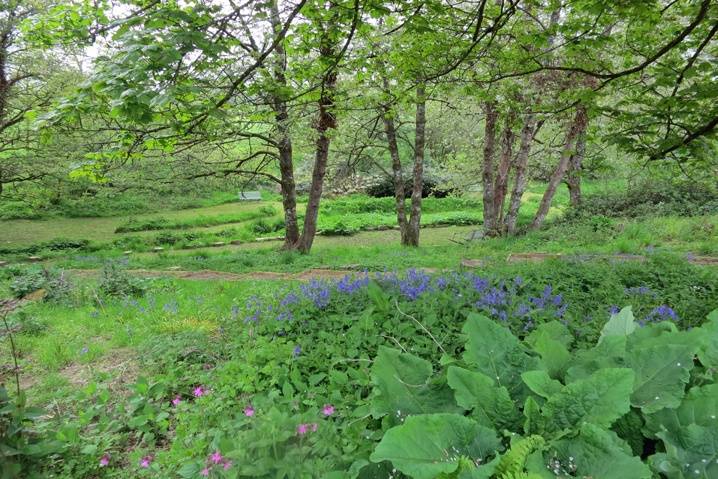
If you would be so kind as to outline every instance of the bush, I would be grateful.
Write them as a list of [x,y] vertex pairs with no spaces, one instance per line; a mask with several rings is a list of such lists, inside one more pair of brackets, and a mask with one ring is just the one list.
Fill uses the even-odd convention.
[[117,262],[111,261],[105,264],[102,270],[100,280],[98,285],[99,289],[104,295],[109,296],[123,297],[142,296],[146,292],[147,288],[145,281],[132,276]]
[[626,190],[619,190],[598,195],[585,195],[579,208],[572,208],[567,212],[566,219],[602,216],[611,218],[622,217],[665,216],[696,216],[712,214],[718,214],[718,189],[691,183],[645,183]]
[[258,234],[266,234],[275,232],[279,231],[284,228],[285,224],[283,219],[271,221],[264,219],[260,219],[255,221],[251,224],[251,231]]
[[[381,182],[375,185],[370,186],[367,190],[367,194],[372,197],[378,198],[391,197],[395,196],[395,186],[392,178],[387,177]],[[438,198],[445,198],[455,191],[450,188],[439,188],[436,182],[430,179],[424,178],[422,190],[422,197],[425,198],[431,196]],[[413,179],[409,178],[404,181],[404,189],[407,196],[410,196],[413,188]]]
[[17,298],[24,297],[36,291],[43,290],[45,293],[43,299],[47,301],[61,302],[70,298],[73,290],[73,285],[63,270],[31,268],[24,270],[14,277],[10,285],[10,289],[13,295]]
[[[555,476],[652,479],[660,472],[689,470],[697,476],[713,477],[718,470],[712,449],[718,403],[718,384],[704,373],[717,366],[718,344],[714,336],[718,329],[718,313],[702,329],[680,332],[669,321],[638,327],[628,307],[607,322],[596,345],[573,349],[573,338],[558,321],[543,324],[522,341],[496,322],[477,315],[469,315],[463,330],[468,340],[461,358],[433,377],[430,363],[415,355],[383,347],[371,366],[375,389],[371,409],[375,417],[384,417],[389,427],[371,457],[372,462],[390,461],[398,470],[411,477],[441,477],[442,473],[478,472],[481,477],[542,477],[547,467]],[[429,435],[435,447],[419,449],[407,456],[407,446],[420,443]],[[450,458],[441,455],[444,450],[455,451]],[[689,431],[693,440],[684,440]],[[667,477],[685,477],[679,473]]]

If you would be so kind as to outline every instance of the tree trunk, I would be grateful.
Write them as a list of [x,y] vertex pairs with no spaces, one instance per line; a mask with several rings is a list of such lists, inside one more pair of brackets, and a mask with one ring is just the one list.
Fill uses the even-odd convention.
[[493,179],[496,136],[496,125],[498,114],[494,102],[486,102],[484,105],[485,116],[485,129],[483,155],[483,172],[482,176],[483,188],[483,206],[484,228],[485,234],[494,236],[496,228],[496,217],[494,205],[494,183]]
[[[292,249],[296,247],[299,239],[299,232],[296,209],[296,186],[293,174],[293,152],[291,138],[289,130],[289,120],[288,109],[286,101],[281,95],[287,84],[286,77],[286,63],[284,46],[280,41],[274,49],[273,76],[278,87],[276,91],[280,93],[273,93],[271,97],[277,129],[277,146],[279,154],[280,182],[285,223],[285,234],[284,249]],[[273,0],[270,5],[272,26],[275,34],[279,34],[282,27],[278,9],[277,0]]]
[[407,246],[419,246],[421,208],[423,184],[423,175],[425,140],[425,128],[426,120],[425,107],[426,103],[425,90],[425,84],[419,83],[416,89],[416,108],[414,156],[413,175],[413,184],[411,200],[411,212],[406,234],[403,240],[403,244]]
[[573,154],[569,163],[569,169],[566,182],[568,187],[570,199],[570,205],[573,207],[578,207],[581,202],[581,175],[582,163],[585,156],[586,138],[586,132],[584,128],[577,140],[575,153]]
[[513,149],[515,138],[515,134],[513,130],[513,123],[515,119],[515,114],[512,110],[506,118],[504,129],[501,136],[501,154],[494,186],[494,193],[493,204],[495,215],[495,223],[497,232],[500,229],[503,221],[503,214],[505,199],[508,187],[508,178],[513,156]]
[[535,115],[532,113],[528,113],[525,120],[524,125],[520,134],[520,144],[515,163],[515,178],[508,211],[505,221],[508,233],[512,235],[516,233],[517,220],[521,204],[521,200],[526,188],[528,178],[527,169],[529,156],[534,137],[543,123],[541,122],[537,124]]
[[398,224],[400,228],[401,240],[401,244],[405,244],[405,238],[407,231],[407,222],[405,208],[405,195],[401,161],[396,136],[396,130],[393,118],[393,110],[388,106],[383,106],[383,121],[391,159],[392,161],[392,171],[395,194],[395,205]]
[[567,133],[563,150],[557,166],[549,181],[547,188],[543,196],[537,212],[531,225],[532,230],[540,227],[545,219],[558,186],[561,182],[568,168],[571,157],[575,152],[576,143],[578,138],[585,129],[587,121],[587,115],[585,107],[579,106],[573,121]]
[[[306,211],[302,234],[299,239],[297,250],[307,254],[311,249],[316,232],[318,215],[324,180],[328,159],[330,140],[327,130],[336,128],[336,119],[333,109],[337,77],[336,68],[330,68],[323,78],[319,102],[319,111],[315,128],[318,134],[316,141],[316,151],[312,179]],[[332,59],[336,55],[333,46],[329,43],[330,39],[324,39],[320,48],[320,55],[326,59]]]

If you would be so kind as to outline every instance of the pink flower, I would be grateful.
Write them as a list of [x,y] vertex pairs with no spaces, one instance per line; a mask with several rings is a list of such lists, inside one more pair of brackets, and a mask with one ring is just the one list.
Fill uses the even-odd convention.
[[200,475],[204,477],[208,477],[210,472],[209,470],[210,469],[206,467],[200,471]]
[[255,413],[255,409],[250,405],[251,406],[247,406],[244,410],[244,415],[248,417],[253,417]]
[[176,395],[172,400],[171,402],[173,406],[178,406],[181,402],[181,397],[178,395]]
[[210,456],[210,461],[215,464],[220,464],[218,463],[222,462],[223,458],[220,452],[218,451],[214,451]]
[[299,424],[297,427],[297,434],[301,436],[305,435],[308,432],[309,426],[308,424]]
[[145,468],[149,468],[150,465],[152,461],[152,456],[146,456],[142,458],[140,462],[140,467]]
[[196,397],[200,397],[206,394],[206,390],[201,386],[197,386],[193,391],[193,395]]
[[230,469],[232,465],[232,462],[228,460],[223,463],[223,468],[225,471]]
[[334,406],[330,404],[327,404],[323,407],[322,412],[325,416],[329,416],[333,415],[335,411],[335,407]]
[[310,425],[312,432],[316,432],[318,428],[318,424],[317,423],[313,423]]
[[108,465],[110,461],[110,457],[109,454],[105,453],[101,458],[99,462],[100,467],[104,467]]

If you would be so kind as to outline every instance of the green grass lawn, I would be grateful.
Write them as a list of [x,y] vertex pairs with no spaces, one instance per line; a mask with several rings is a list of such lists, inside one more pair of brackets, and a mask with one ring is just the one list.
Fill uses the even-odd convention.
[[[147,221],[161,217],[174,221],[191,220],[201,217],[209,217],[219,215],[225,215],[253,211],[264,206],[273,206],[279,210],[281,206],[278,202],[264,201],[257,202],[229,203],[207,207],[169,211],[159,213],[142,214],[127,216],[99,217],[95,218],[55,218],[39,220],[9,220],[3,221],[0,231],[0,246],[9,247],[25,246],[49,241],[55,238],[78,239],[84,239],[101,242],[111,241],[124,236],[133,235],[151,235],[157,232],[148,231],[125,233],[114,233],[117,228],[131,220],[140,221]],[[221,226],[215,226],[211,228],[221,228]]]

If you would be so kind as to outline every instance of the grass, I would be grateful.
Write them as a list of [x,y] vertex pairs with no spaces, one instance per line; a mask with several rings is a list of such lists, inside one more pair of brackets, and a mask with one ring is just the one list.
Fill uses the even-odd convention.
[[[3,221],[3,227],[0,231],[0,247],[19,247],[47,241],[55,238],[84,239],[101,242],[108,242],[127,235],[114,233],[116,229],[131,221],[135,222],[152,221],[157,219],[157,214],[142,214],[133,216],[100,217],[90,218],[57,218],[38,220],[13,220]],[[195,221],[199,217],[213,217],[219,215],[235,215],[253,212],[264,206],[279,208],[279,203],[267,201],[262,202],[230,203],[206,207],[163,212],[162,218],[178,223]],[[144,231],[132,235],[153,235],[153,231]]]
[[[179,249],[211,245],[216,242],[249,241],[258,236],[281,235],[281,206],[272,200],[250,203],[229,203],[203,208],[168,211],[159,216],[151,214],[93,218],[58,218],[39,220],[13,220],[4,222],[5,227],[0,232],[0,248],[9,256],[15,255],[20,259],[28,254],[39,254],[44,257],[63,255],[62,248],[47,248],[49,242],[60,243],[87,241],[91,244],[79,249],[86,251],[121,251],[129,249],[136,251],[148,251],[157,246]],[[392,198],[355,197],[324,200],[320,214],[318,227],[323,235],[351,235],[361,231],[393,227],[396,223]],[[480,199],[470,196],[465,198],[425,199],[423,221],[424,226],[479,224],[482,220]],[[520,223],[526,224],[537,207],[543,189],[542,185],[534,185],[526,194]],[[566,205],[568,195],[562,190],[549,214],[549,219],[558,218]],[[300,217],[303,213],[304,204],[299,203],[298,210]],[[266,214],[270,208],[277,213],[273,215]],[[174,230],[182,230],[182,233],[170,233]]]

